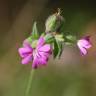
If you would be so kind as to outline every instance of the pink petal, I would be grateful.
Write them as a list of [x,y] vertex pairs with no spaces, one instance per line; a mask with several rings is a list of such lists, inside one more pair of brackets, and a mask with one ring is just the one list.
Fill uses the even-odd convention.
[[18,51],[21,57],[23,57],[27,56],[27,53],[29,53],[33,51],[33,50],[28,47],[24,48],[19,48]]
[[38,53],[42,56],[40,57],[45,59],[49,58],[50,54],[51,53],[40,52]]
[[45,41],[43,37],[40,37],[38,41],[38,46],[37,44],[38,48],[44,45]]
[[42,58],[43,59],[39,59],[39,64],[42,65],[46,65],[47,64],[47,60],[45,60]]
[[83,54],[81,55],[86,55],[87,53],[87,52],[86,48],[82,46],[82,42],[80,42],[80,39],[77,44],[79,49],[81,50],[79,51]]
[[[83,54],[81,55],[86,55],[87,53],[87,49],[84,44],[88,44],[84,41],[86,40],[80,40],[77,42],[78,48],[79,48],[81,53]],[[83,42],[83,43],[82,44],[82,42]]]
[[38,59],[37,58],[33,60],[32,68],[37,68],[38,66]]
[[29,46],[29,44],[26,38],[23,42],[23,46],[25,47]]
[[34,56],[34,58],[32,66],[34,68],[36,68],[42,65],[45,65],[47,62],[49,57],[49,53],[41,52],[37,52]]
[[22,64],[26,64],[30,62],[32,59],[32,54],[29,55],[22,60]]
[[39,58],[37,58],[33,60],[33,62],[32,67],[35,68],[36,68],[42,65],[46,65],[47,63],[47,61],[42,58],[37,59]]
[[38,50],[44,52],[42,51],[47,52],[51,50],[51,46],[48,44],[47,44],[43,46],[38,49]]
[[91,46],[90,42],[86,40],[80,40],[81,42],[81,46],[82,46],[86,48],[90,48]]
[[26,49],[26,47],[30,49],[30,50],[34,50],[33,49],[30,44],[27,40],[24,40],[23,43],[23,47],[25,47]]
[[88,49],[92,47],[92,45],[90,44],[89,44],[84,47]]
[[82,55],[86,55],[88,53],[86,49],[81,47],[79,47],[80,49],[80,51]]

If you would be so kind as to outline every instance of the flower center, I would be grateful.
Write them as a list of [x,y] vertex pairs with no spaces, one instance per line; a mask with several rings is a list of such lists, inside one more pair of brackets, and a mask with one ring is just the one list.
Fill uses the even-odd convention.
[[33,56],[34,58],[37,52],[37,50],[35,48],[33,51]]

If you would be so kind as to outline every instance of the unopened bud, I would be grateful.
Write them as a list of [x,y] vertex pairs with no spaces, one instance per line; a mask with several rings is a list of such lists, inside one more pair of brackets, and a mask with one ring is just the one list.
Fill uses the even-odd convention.
[[45,25],[46,29],[45,32],[47,33],[52,32],[56,32],[60,29],[63,22],[64,22],[64,18],[60,15],[61,11],[60,13],[60,9],[58,9],[58,12],[48,17],[48,19],[46,21]]

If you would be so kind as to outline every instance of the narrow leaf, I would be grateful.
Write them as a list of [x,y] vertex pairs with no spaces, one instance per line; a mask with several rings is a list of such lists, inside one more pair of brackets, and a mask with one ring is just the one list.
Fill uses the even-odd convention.
[[71,41],[75,41],[76,39],[76,37],[71,35],[67,35],[66,38]]
[[60,59],[61,56],[63,51],[63,43],[61,42],[56,43],[58,44],[59,51],[58,52],[58,56],[56,56]]
[[58,45],[55,39],[54,41],[54,48],[53,52],[54,58],[56,58],[58,54],[59,50]]
[[55,39],[54,42],[54,48],[53,52],[54,54],[54,58],[57,58],[55,57],[60,58],[61,55],[63,51],[63,43]]
[[31,34],[33,39],[38,39],[39,36],[37,28],[37,24],[38,23],[34,22],[32,30],[32,33]]

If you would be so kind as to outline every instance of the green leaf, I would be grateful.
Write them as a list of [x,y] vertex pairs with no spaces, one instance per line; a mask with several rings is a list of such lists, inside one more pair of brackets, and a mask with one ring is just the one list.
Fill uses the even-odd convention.
[[59,50],[58,55],[57,57],[60,58],[62,54],[63,50],[63,43],[62,42],[58,42],[58,46]]
[[33,39],[38,39],[39,38],[39,34],[37,28],[37,24],[38,23],[34,22],[31,35]]
[[76,41],[76,36],[68,35],[67,34],[66,39],[67,39],[71,41]]
[[32,43],[33,39],[32,40],[32,36],[31,36],[27,38],[27,41],[30,43]]
[[55,35],[55,39],[60,42],[64,42],[64,40],[63,35],[59,34],[60,35]]
[[58,54],[59,50],[58,45],[56,39],[54,41],[54,48],[53,52],[54,58],[56,58]]
[[63,50],[63,43],[59,41],[58,42],[55,38],[54,43],[54,51],[53,49],[54,58],[58,57],[59,59],[61,55]]
[[54,41],[54,36],[49,33],[50,34],[45,35],[44,40],[45,38],[46,43],[53,43]]

